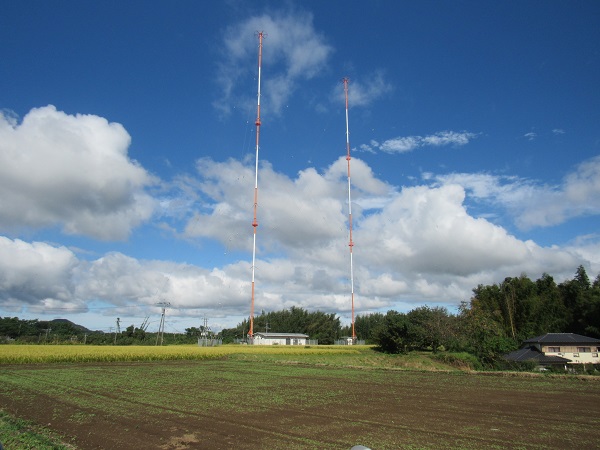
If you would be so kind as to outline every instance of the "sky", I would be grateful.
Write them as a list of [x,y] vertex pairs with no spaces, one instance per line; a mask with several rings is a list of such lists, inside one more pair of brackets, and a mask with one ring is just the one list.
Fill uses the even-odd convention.
[[[472,296],[473,288],[524,274],[534,280],[547,272],[559,283],[572,278],[581,264],[593,280],[600,271],[600,3],[596,1],[383,1],[144,1],[60,2],[3,0],[0,25],[0,316],[46,320],[66,318],[96,331],[141,324],[148,316],[150,332],[158,330],[162,303],[167,301],[165,332],[179,332],[208,323],[214,330],[233,327],[250,315],[251,299],[259,31],[263,31],[255,278],[255,314],[295,307],[336,314],[344,325],[351,323],[351,279],[354,283],[355,314],[411,310],[422,305],[447,307],[451,313]],[[348,78],[353,244],[351,278],[344,79]]]

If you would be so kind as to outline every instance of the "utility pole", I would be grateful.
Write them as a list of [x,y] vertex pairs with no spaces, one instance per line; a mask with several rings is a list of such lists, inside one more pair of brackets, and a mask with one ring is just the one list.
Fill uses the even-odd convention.
[[114,339],[114,345],[116,345],[117,339],[118,334],[120,334],[120,318],[117,318],[116,321],[116,329]]
[[157,333],[156,345],[158,345],[159,336],[160,338],[160,343],[161,347],[163,345],[164,327],[164,321],[165,317],[166,307],[170,306],[170,302],[160,302],[156,305],[162,307],[161,319],[160,322],[158,334]]
[[212,339],[212,333],[209,326],[208,325],[208,318],[204,316],[203,321],[203,325],[201,326],[200,337],[202,344],[198,344],[206,347],[209,346],[209,339]]

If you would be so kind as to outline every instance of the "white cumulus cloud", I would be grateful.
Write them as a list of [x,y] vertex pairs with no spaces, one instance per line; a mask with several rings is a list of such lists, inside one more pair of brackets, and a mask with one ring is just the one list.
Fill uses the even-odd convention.
[[388,153],[407,153],[421,147],[432,146],[436,147],[447,146],[464,146],[477,137],[478,134],[464,131],[460,132],[450,131],[446,130],[431,135],[423,136],[402,136],[386,140],[381,143],[372,140],[369,145],[365,144],[360,149],[368,151],[379,150]]
[[22,227],[35,228],[58,226],[66,233],[84,235],[103,240],[115,240],[127,238],[132,229],[150,217],[154,207],[154,200],[143,190],[153,182],[153,178],[140,165],[128,158],[127,152],[130,142],[130,136],[121,125],[93,115],[71,115],[58,111],[53,105],[40,108],[32,109],[19,124],[13,118],[0,114],[0,229],[8,231]]
[[5,308],[19,310],[21,305],[41,305],[58,304],[66,309],[81,308],[86,304],[82,301],[77,301],[73,295],[74,280],[73,273],[78,263],[76,256],[65,247],[57,247],[44,243],[39,242],[29,243],[18,239],[12,240],[0,235],[0,298]]
[[530,229],[536,227],[547,227],[561,224],[572,218],[596,215],[600,214],[600,155],[581,163],[568,173],[558,185],[546,185],[537,183],[533,180],[482,173],[476,174],[455,173],[436,177],[437,181],[444,184],[457,183],[469,190],[473,198],[504,207],[514,218],[516,225],[522,229]]
[[[236,101],[245,96],[235,90],[236,82],[250,70],[257,72],[258,46],[258,38],[251,38],[259,32],[264,32],[263,45],[263,53],[262,104],[268,105],[269,110],[276,114],[280,113],[283,107],[293,92],[296,80],[313,78],[326,66],[333,49],[314,27],[312,14],[298,9],[287,9],[251,17],[244,21],[228,27],[224,34],[225,38],[223,58],[219,66],[219,80],[222,96],[214,105],[223,113],[229,112],[235,97]],[[257,103],[246,97],[246,106]]]
[[[377,71],[373,74],[359,79],[348,79],[348,95],[349,107],[367,106],[393,90],[392,84],[386,81],[383,71]],[[336,104],[344,104],[345,98],[345,94],[337,82],[332,91],[332,101]]]

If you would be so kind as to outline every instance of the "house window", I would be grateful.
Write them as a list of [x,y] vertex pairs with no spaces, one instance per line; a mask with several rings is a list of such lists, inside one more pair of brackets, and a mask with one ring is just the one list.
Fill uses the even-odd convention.
[[577,347],[577,352],[583,353],[587,353],[591,352],[591,347]]
[[598,353],[594,352],[593,354],[592,352],[592,357],[596,357],[597,358],[598,357]]
[[560,351],[560,347],[548,347],[548,352],[551,353],[559,353]]

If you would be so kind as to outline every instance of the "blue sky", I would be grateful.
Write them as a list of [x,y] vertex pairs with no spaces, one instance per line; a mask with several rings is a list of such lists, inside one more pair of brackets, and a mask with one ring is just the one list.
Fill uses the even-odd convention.
[[165,330],[178,331],[202,324],[205,316],[214,329],[233,326],[249,314],[250,297],[258,42],[256,31],[264,31],[256,279],[256,312],[298,307],[337,313],[345,324],[350,322],[350,302],[345,117],[342,77],[349,77],[349,123],[351,147],[355,298],[357,313],[411,309],[424,304],[454,309],[479,284],[491,284],[524,273],[535,280],[545,271],[562,283],[582,264],[593,279],[600,271],[600,88],[600,4],[594,1],[420,2],[391,1],[66,2],[4,2],[0,30],[0,316],[48,319],[64,317],[93,329],[109,330],[119,316],[122,325],[140,324],[147,315],[157,329],[161,302],[170,301]]

